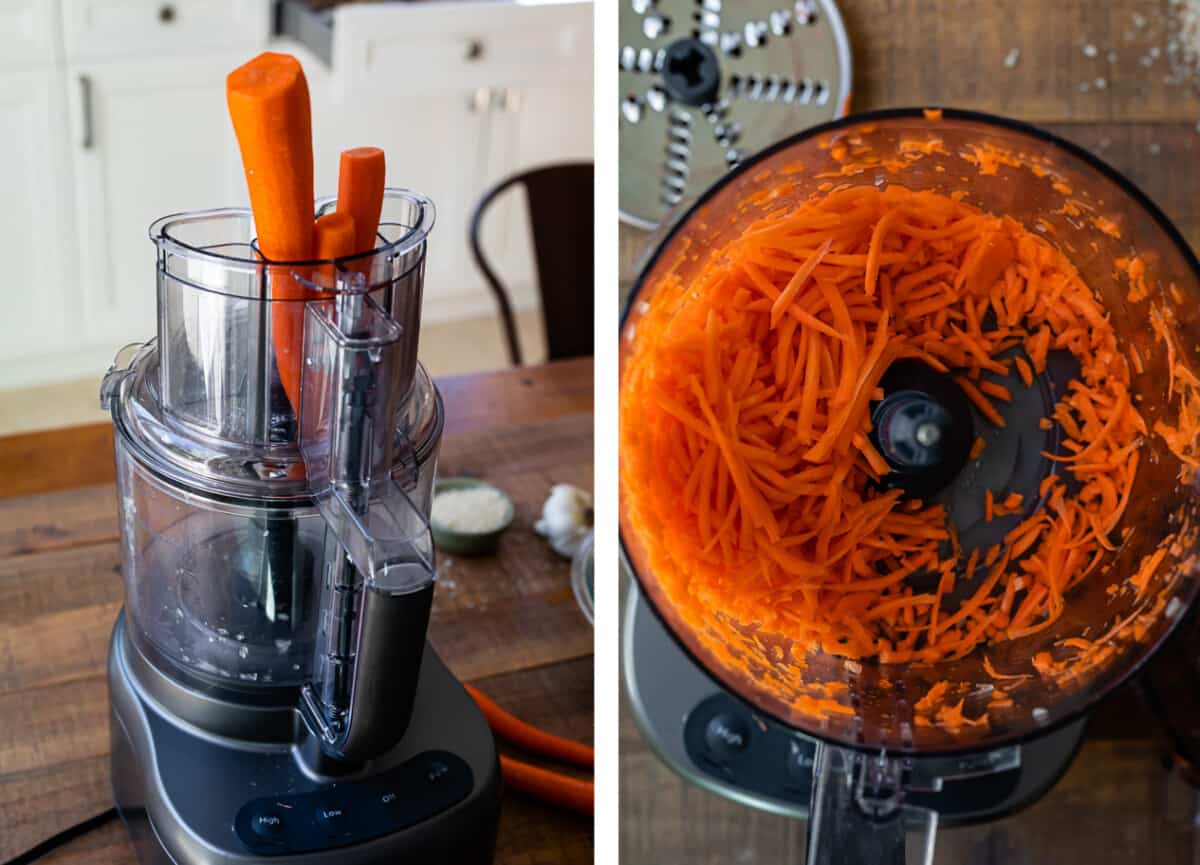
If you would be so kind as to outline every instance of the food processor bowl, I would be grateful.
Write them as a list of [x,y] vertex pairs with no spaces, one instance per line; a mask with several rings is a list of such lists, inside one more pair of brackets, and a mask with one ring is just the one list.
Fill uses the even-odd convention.
[[[731,241],[811,198],[846,187],[895,185],[956,196],[988,213],[1010,217],[1059,248],[1096,293],[1115,327],[1121,349],[1140,358],[1129,389],[1150,430],[1178,428],[1185,409],[1172,363],[1196,368],[1200,331],[1200,265],[1177,231],[1149,200],[1117,172],[1076,146],[1022,123],[966,111],[901,109],[856,116],[805,131],[748,160],[704,193],[668,231],[641,273],[624,315],[620,338],[622,463],[620,521],[623,551],[648,601],[683,648],[732,693],[757,710],[827,743],[871,754],[945,756],[1009,746],[1076,717],[1136,670],[1166,636],[1196,593],[1195,564],[1197,490],[1187,464],[1157,431],[1144,436],[1137,475],[1108,565],[1071,590],[1060,618],[1038,634],[990,643],[956,660],[892,662],[846,658],[697,599],[689,574],[655,542],[666,530],[660,510],[637,497],[628,480],[646,454],[638,448],[650,429],[642,408],[628,399],[627,373],[645,328],[680,318],[701,272]],[[988,475],[968,465],[942,495],[966,549],[1002,536],[1015,522],[981,520],[985,490],[997,483],[1019,483],[1034,491],[1025,501],[1044,508],[1037,494],[1039,479],[1056,470],[1054,461],[1037,453],[1055,447],[1036,421],[1066,389],[1073,370],[1050,365],[1027,405],[1035,448]],[[962,703],[945,717],[920,717],[915,707],[932,694]],[[960,575],[954,599],[968,598],[984,577]],[[657,310],[655,322],[644,324],[658,294],[672,289],[673,308]],[[1134,258],[1145,271],[1129,271]],[[1159,337],[1168,330],[1170,351]]]

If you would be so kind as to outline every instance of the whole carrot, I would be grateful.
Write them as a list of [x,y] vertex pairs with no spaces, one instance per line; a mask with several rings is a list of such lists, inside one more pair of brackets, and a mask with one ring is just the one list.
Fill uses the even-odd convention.
[[571,778],[503,756],[500,758],[502,775],[506,784],[515,789],[538,797],[584,815],[594,814],[594,783]]
[[[307,83],[299,61],[292,56],[266,51],[228,74],[226,81],[227,104],[240,149],[261,252],[268,262],[293,262],[311,259],[313,248],[313,167],[310,100]],[[272,316],[273,340],[280,379],[293,407],[299,409],[303,304],[282,303]],[[305,298],[309,292],[282,268],[272,268],[270,286],[272,299],[294,300]]]
[[507,712],[485,695],[471,685],[464,685],[480,708],[490,726],[500,738],[529,751],[583,767],[594,766],[594,750],[582,744],[543,731],[524,722]]
[[337,208],[337,212],[350,216],[355,222],[355,253],[367,252],[374,248],[381,213],[385,182],[386,168],[384,151],[376,147],[359,147],[343,151],[340,157]]

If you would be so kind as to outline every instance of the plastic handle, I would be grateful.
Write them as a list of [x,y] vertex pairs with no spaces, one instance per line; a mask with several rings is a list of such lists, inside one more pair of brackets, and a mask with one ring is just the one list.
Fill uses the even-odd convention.
[[101,410],[110,411],[113,402],[117,397],[122,383],[138,360],[145,354],[154,350],[157,340],[152,339],[144,343],[130,343],[119,349],[101,381],[99,396],[99,402]]
[[310,493],[326,523],[321,628],[317,642],[313,682],[302,689],[300,710],[324,755],[351,764],[363,763],[395,745],[407,726],[421,660],[435,574],[432,539],[427,519],[394,477],[394,464],[410,462],[412,446],[396,429],[398,371],[403,363],[402,328],[361,288],[361,276],[352,273],[350,287],[339,278],[339,293],[332,300],[315,300],[306,304],[301,398],[300,441]]
[[[882,754],[868,755],[819,742],[814,759],[814,781],[808,832],[806,861],[812,865],[932,865],[937,822],[937,812],[913,807],[904,803],[906,768],[902,760]],[[920,852],[917,859],[910,862],[906,852],[910,831],[917,836]]]

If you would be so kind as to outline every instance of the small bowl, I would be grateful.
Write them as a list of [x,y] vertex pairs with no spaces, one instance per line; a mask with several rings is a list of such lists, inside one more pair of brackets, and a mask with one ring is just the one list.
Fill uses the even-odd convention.
[[448,528],[437,523],[431,515],[430,524],[435,545],[443,551],[463,556],[480,556],[493,554],[497,549],[500,537],[513,521],[515,510],[512,500],[502,491],[492,485],[477,479],[461,477],[441,479],[434,482],[433,499],[442,493],[454,490],[477,489],[493,489],[502,496],[507,506],[506,514],[499,527],[485,532],[463,532]]
[[590,532],[581,544],[571,562],[571,580],[573,589],[578,605],[590,624],[594,624],[594,533]]

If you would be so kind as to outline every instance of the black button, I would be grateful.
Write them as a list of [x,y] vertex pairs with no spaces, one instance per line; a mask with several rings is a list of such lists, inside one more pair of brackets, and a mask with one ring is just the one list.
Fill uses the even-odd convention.
[[341,806],[319,806],[316,810],[316,818],[318,823],[332,830],[341,830],[344,826],[347,819],[345,809]]
[[267,838],[272,838],[281,834],[286,827],[286,813],[283,809],[272,807],[266,807],[251,815],[250,826],[257,835]]
[[711,755],[717,760],[723,762],[733,759],[744,751],[749,743],[751,732],[745,720],[729,712],[716,715],[708,722],[704,736],[706,746]]
[[431,783],[437,783],[450,774],[450,767],[444,762],[440,760],[434,760],[429,763],[426,774],[427,780]]
[[790,744],[790,749],[786,764],[786,770],[792,783],[804,787],[811,787],[814,762],[815,744],[793,740]]

